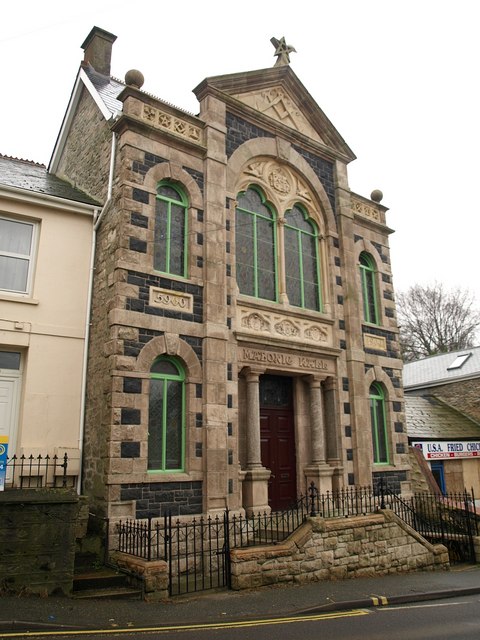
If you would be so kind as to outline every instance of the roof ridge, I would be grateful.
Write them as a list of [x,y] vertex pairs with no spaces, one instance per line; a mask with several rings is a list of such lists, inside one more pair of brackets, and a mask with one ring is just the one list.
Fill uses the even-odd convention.
[[11,156],[0,153],[0,158],[10,160],[21,162],[42,168],[46,169],[46,165],[45,164],[36,162],[32,160]]

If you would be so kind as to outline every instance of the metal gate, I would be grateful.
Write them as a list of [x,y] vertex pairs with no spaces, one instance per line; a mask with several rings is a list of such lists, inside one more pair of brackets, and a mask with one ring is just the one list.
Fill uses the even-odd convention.
[[165,556],[168,562],[169,572],[169,592],[171,596],[202,590],[227,587],[230,585],[229,512],[225,511],[222,517],[209,518],[200,518],[187,523],[182,523],[178,520],[173,524],[171,515],[165,516],[166,548]]

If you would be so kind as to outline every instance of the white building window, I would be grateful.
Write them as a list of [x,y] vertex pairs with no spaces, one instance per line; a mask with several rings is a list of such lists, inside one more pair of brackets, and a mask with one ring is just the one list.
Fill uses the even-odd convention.
[[0,290],[20,294],[26,294],[30,292],[30,288],[33,268],[33,256],[36,225],[34,223],[0,217]]

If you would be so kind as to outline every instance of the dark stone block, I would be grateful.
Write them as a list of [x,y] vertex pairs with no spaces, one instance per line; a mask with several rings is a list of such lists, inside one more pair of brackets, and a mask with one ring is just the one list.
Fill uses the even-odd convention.
[[148,228],[148,218],[145,216],[135,212],[131,212],[131,219],[130,221],[132,225],[137,226],[143,228]]
[[142,379],[136,378],[123,378],[123,393],[142,393]]
[[132,192],[132,199],[136,201],[144,204],[148,204],[149,202],[149,193],[146,191],[136,188],[134,188]]
[[136,458],[140,457],[140,442],[121,442],[121,458]]
[[125,408],[121,408],[121,424],[126,425],[139,425],[141,422],[141,413],[139,409]]
[[147,251],[147,242],[134,237],[130,237],[129,240],[129,246],[130,250],[135,251],[141,253],[146,253]]

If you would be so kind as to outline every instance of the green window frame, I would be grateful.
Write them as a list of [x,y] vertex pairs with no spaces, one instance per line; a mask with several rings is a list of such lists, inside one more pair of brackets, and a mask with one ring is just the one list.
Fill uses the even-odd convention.
[[389,464],[389,453],[387,427],[385,400],[385,396],[383,388],[378,383],[373,383],[370,387],[369,395],[370,403],[371,422],[373,451],[373,460],[374,464]]
[[319,235],[317,226],[304,208],[297,204],[285,213],[284,238],[286,292],[290,303],[294,306],[320,311],[322,310],[322,298],[319,255]]
[[379,315],[376,286],[375,263],[372,257],[367,252],[361,252],[359,259],[359,263],[362,291],[364,318],[365,322],[378,325],[379,323]]
[[163,181],[158,184],[157,191],[155,213],[154,248],[154,269],[163,273],[184,277],[187,277],[188,253],[188,201],[186,195],[179,186],[168,181]]
[[236,220],[236,275],[240,293],[262,299],[277,301],[278,297],[276,235],[276,212],[267,202],[263,192],[258,188],[251,186],[237,196]]
[[185,372],[180,363],[173,358],[165,356],[159,356],[154,362],[151,368],[150,377],[148,436],[148,471],[165,472],[179,472],[184,471],[185,465]]

